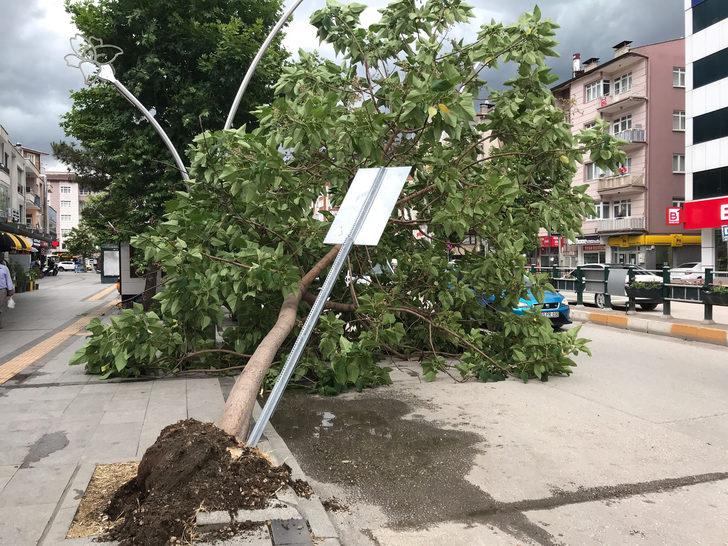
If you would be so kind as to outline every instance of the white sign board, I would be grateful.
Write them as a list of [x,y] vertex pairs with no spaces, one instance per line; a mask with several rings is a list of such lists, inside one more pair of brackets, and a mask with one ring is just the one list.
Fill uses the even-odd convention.
[[[357,245],[376,246],[386,226],[388,220],[411,171],[412,167],[394,167],[385,169],[384,177],[378,193],[362,227],[353,244]],[[379,168],[366,168],[358,171],[328,232],[324,244],[343,244],[354,225],[357,217],[380,170]]]

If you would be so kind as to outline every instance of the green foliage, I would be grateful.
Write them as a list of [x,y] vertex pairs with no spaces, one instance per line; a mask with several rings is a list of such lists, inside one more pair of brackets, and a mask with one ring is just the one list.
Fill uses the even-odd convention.
[[94,318],[87,328],[92,334],[90,341],[75,353],[70,363],[74,365],[85,364],[88,373],[101,375],[104,379],[112,376],[121,377],[136,377],[153,374],[156,367],[181,355],[183,343],[181,332],[174,321],[163,321],[155,312],[144,312],[141,305],[136,304],[134,308],[125,310],[117,316],[112,317],[108,325],[103,325],[98,318]]
[[724,285],[712,285],[710,288],[710,293],[715,294],[728,294],[728,286]]
[[[281,0],[157,0],[150,2],[135,0],[66,0],[65,5],[81,34],[121,47],[125,53],[114,61],[115,74],[147,107],[156,109],[156,118],[184,155],[184,148],[202,128],[221,127],[243,76],[263,40],[280,15]],[[106,190],[84,212],[84,217],[102,241],[125,241],[162,216],[165,204],[182,185],[169,153],[154,130],[128,102],[109,84],[96,84],[72,93],[73,107],[62,119],[62,128],[79,144],[57,143],[53,145],[54,154],[75,170],[78,182],[89,189]],[[254,121],[249,112],[255,105],[271,100],[271,86],[277,79],[286,55],[278,38],[272,45],[251,83],[236,120],[240,124]]]
[[662,282],[656,281],[633,281],[629,286],[629,288],[634,289],[659,289],[663,286]]
[[[388,370],[377,364],[387,357],[421,359],[426,379],[432,380],[441,372],[466,379],[496,381],[512,376],[525,380],[571,373],[574,355],[588,351],[587,341],[579,338],[577,329],[555,334],[549,321],[536,311],[517,318],[512,311],[527,292],[524,276],[525,254],[537,248],[539,228],[574,237],[593,205],[584,188],[570,185],[579,163],[587,156],[605,168],[615,168],[624,157],[612,135],[594,129],[573,135],[548,87],[556,79],[544,62],[553,53],[555,24],[541,19],[538,10],[525,14],[514,24],[491,23],[482,27],[474,43],[446,39],[456,24],[469,20],[473,10],[460,0],[446,2],[395,0],[382,10],[381,21],[365,29],[357,23],[363,6],[330,2],[311,18],[321,38],[332,43],[343,59],[339,64],[302,51],[298,61],[284,67],[273,101],[256,110],[256,127],[199,134],[191,150],[191,187],[167,203],[165,220],[132,240],[147,261],[161,264],[167,273],[165,291],[158,295],[162,321],[184,337],[180,344],[197,344],[206,325],[220,323],[224,309],[237,321],[223,332],[227,347],[241,353],[252,352],[275,322],[285,296],[297,290],[298,283],[329,249],[321,243],[333,217],[326,212],[324,222],[313,218],[312,203],[326,193],[333,207],[339,206],[358,168],[385,165],[413,165],[412,177],[377,248],[355,247],[348,266],[352,283],[338,283],[330,301],[353,306],[324,312],[293,381],[327,394],[388,383]],[[504,62],[515,64],[516,74],[501,91],[489,91],[494,108],[487,117],[476,116],[472,103],[483,85],[474,64],[486,71]],[[538,297],[548,287],[545,277],[533,277],[531,291]],[[454,245],[462,255],[455,270],[447,259]],[[282,359],[291,349],[291,335],[278,356]],[[309,289],[313,296],[323,280],[320,276]],[[474,247],[460,244],[467,237],[478,242]],[[102,331],[93,338],[114,339]],[[396,261],[396,268],[378,267]],[[301,304],[300,319],[309,309]],[[499,296],[485,305],[488,295]]]
[[71,254],[84,257],[84,259],[98,251],[98,246],[96,241],[95,234],[83,219],[78,226],[72,229],[64,242],[67,249]]

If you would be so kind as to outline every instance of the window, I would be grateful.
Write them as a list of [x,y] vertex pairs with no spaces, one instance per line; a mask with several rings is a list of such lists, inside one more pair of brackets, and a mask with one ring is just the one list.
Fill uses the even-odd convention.
[[71,230],[72,229],[62,229],[61,232],[62,237],[66,237],[70,234]]
[[586,130],[594,128],[596,125],[596,121],[592,121],[584,124],[584,129]]
[[697,172],[693,174],[693,199],[703,199],[728,195],[728,167],[713,169],[706,171]]
[[693,33],[697,33],[722,20],[728,18],[728,3],[723,0],[706,0],[699,3],[693,0],[692,5]]
[[686,115],[685,111],[673,111],[673,131],[679,131],[684,132],[686,129]]
[[632,81],[632,73],[628,73],[618,78],[613,81],[613,89],[615,95],[629,91],[631,89]]
[[71,192],[71,187],[69,186],[60,186],[60,193],[63,194],[70,194]]
[[600,97],[604,96],[609,95],[610,85],[609,80],[601,80],[585,85],[585,102],[590,102]]
[[62,214],[61,217],[61,221],[64,222],[71,222],[72,220],[72,218],[70,214]]
[[628,114],[617,119],[613,121],[612,130],[613,128],[613,134],[616,135],[624,131],[628,130],[632,128],[632,115]]
[[728,77],[728,48],[705,57],[694,62],[693,69],[693,88],[696,89]]
[[613,217],[616,218],[627,218],[631,217],[631,200],[623,200],[619,201],[615,201],[612,203]]
[[589,216],[589,219],[594,220],[605,219],[609,219],[610,215],[610,202],[595,202],[596,212],[593,216]]
[[586,163],[585,166],[585,180],[594,180],[600,177],[603,173],[601,169],[594,163]]
[[69,200],[61,200],[60,203],[61,208],[70,208],[71,206],[71,201]]
[[698,144],[722,138],[728,136],[728,108],[722,108],[722,109],[711,112],[695,117],[693,121],[693,144]]
[[632,157],[627,157],[626,161],[624,163],[620,163],[620,165],[618,171],[619,175],[622,176],[628,175],[632,170]]
[[686,72],[684,67],[673,67],[673,87],[680,88],[685,88],[685,76]]
[[684,206],[685,202],[685,201],[684,197],[673,197],[672,200],[672,207],[678,207],[682,208]]
[[685,155],[681,154],[673,154],[673,173],[685,173]]

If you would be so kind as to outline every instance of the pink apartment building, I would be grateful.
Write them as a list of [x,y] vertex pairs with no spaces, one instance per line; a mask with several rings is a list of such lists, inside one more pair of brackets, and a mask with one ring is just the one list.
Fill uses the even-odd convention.
[[650,269],[700,259],[700,236],[666,224],[666,209],[684,203],[685,143],[685,51],[683,38],[666,42],[631,48],[631,42],[623,42],[614,46],[614,58],[600,64],[597,58],[588,59],[582,64],[580,54],[574,54],[574,71],[572,79],[557,85],[553,90],[555,96],[566,110],[575,133],[591,126],[600,118],[607,123],[610,131],[626,143],[622,146],[628,158],[617,172],[603,172],[587,159],[574,178],[574,185],[589,185],[588,193],[597,205],[597,216],[583,222],[582,236],[568,245],[561,245],[561,265],[570,266],[588,263],[617,263],[641,265]]

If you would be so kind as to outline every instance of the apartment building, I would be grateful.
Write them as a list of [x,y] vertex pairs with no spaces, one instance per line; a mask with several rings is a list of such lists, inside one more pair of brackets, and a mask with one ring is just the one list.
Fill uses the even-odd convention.
[[79,186],[75,179],[75,173],[66,171],[67,172],[47,172],[46,175],[48,183],[50,204],[58,213],[56,229],[55,234],[59,242],[58,251],[62,252],[66,250],[64,242],[71,230],[79,225],[82,213],[88,198],[94,193]]
[[[603,172],[588,158],[572,181],[576,185],[588,185],[588,195],[594,199],[598,214],[582,223],[582,235],[574,241],[565,241],[556,234],[549,234],[541,241],[561,255],[561,265],[593,263],[614,263],[639,265],[652,269],[660,267],[665,263],[672,265],[700,258],[700,236],[679,226],[666,225],[666,209],[681,206],[685,199],[685,132],[687,128],[685,106],[685,63],[684,40],[679,39],[634,48],[628,40],[615,45],[613,58],[603,63],[597,58],[590,58],[582,63],[580,54],[575,54],[572,78],[553,88],[554,96],[566,111],[575,133],[595,125],[598,120],[605,120],[610,132],[624,142],[622,147],[628,157],[616,172]],[[567,247],[573,254],[573,258],[565,257]]]
[[49,230],[49,224],[54,211],[49,210],[47,195],[47,182],[43,172],[42,158],[46,153],[25,147],[18,143],[13,144],[6,130],[0,124],[0,231],[28,238],[33,246],[39,249],[46,249],[54,239]]
[[728,2],[724,0],[685,0],[686,48],[686,185],[685,191],[687,200],[683,209],[673,209],[670,220],[688,228],[700,229],[702,233],[701,261],[704,266],[723,271],[728,271],[728,235],[723,235],[721,228],[728,225]]

